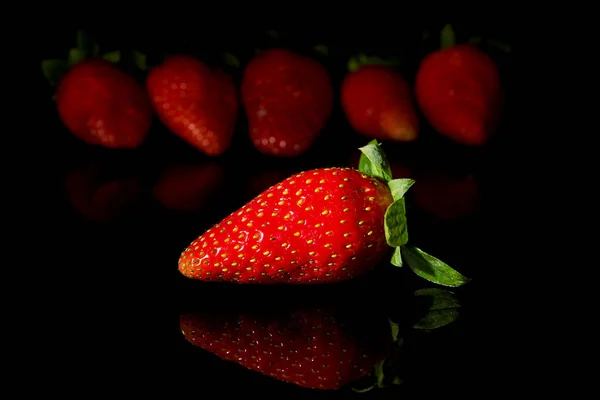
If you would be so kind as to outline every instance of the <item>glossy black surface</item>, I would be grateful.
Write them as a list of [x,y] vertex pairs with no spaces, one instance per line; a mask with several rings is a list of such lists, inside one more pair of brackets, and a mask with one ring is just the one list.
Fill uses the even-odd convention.
[[[89,388],[124,386],[152,391],[166,384],[173,395],[180,391],[210,398],[232,394],[257,395],[295,395],[334,398],[361,396],[346,389],[332,394],[296,387],[247,370],[190,345],[180,332],[179,313],[191,309],[215,312],[244,306],[248,300],[291,299],[296,305],[335,302],[346,306],[362,298],[381,315],[397,320],[404,342],[399,370],[404,384],[369,392],[366,397],[399,398],[400,394],[441,392],[450,396],[502,384],[502,354],[506,332],[512,330],[501,283],[510,276],[501,244],[510,212],[503,194],[503,176],[514,133],[510,121],[510,102],[497,137],[482,149],[463,148],[439,137],[424,124],[422,139],[413,144],[383,143],[395,171],[411,171],[418,184],[433,180],[434,190],[424,193],[449,193],[432,176],[443,176],[451,185],[455,205],[426,202],[411,189],[408,196],[408,221],[411,240],[474,280],[465,287],[451,290],[459,303],[458,318],[448,325],[428,331],[412,327],[428,312],[429,301],[414,297],[415,290],[436,287],[405,269],[383,266],[367,276],[334,286],[250,288],[188,281],[177,272],[177,260],[181,251],[200,233],[271,185],[295,172],[305,169],[332,166],[357,166],[358,149],[370,140],[351,131],[337,105],[333,117],[310,151],[296,159],[280,159],[264,156],[255,151],[247,138],[242,114],[232,148],[220,158],[210,159],[179,140],[156,121],[146,144],[134,151],[119,151],[88,147],[71,136],[59,122],[50,101],[41,112],[47,124],[38,159],[44,166],[36,175],[44,194],[35,211],[42,217],[44,268],[36,269],[33,280],[51,295],[40,306],[50,315],[43,323],[50,345],[42,346],[43,360],[39,368],[51,368],[57,358],[68,365],[68,379]],[[179,189],[196,193],[173,196],[174,187],[160,189],[161,181],[184,170],[190,181],[207,179],[206,185],[179,185]],[[53,386],[62,387],[64,382],[53,380]]]

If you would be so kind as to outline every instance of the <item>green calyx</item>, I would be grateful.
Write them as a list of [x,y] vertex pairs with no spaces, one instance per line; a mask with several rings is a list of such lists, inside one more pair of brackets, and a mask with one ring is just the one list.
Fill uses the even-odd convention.
[[378,65],[382,65],[396,67],[400,66],[401,63],[399,59],[397,58],[384,59],[376,56],[368,56],[364,54],[359,54],[359,55],[351,57],[348,62],[347,67],[350,72],[356,71],[361,67],[365,65],[371,65],[373,64]]
[[[114,63],[118,63],[122,61],[123,55],[121,51],[113,51],[101,53],[99,46],[91,40],[91,38],[83,31],[81,30],[76,33],[76,46],[70,49],[68,53],[67,59],[51,59],[42,61],[41,66],[43,74],[52,86],[56,86],[64,74],[74,65],[86,59],[94,58],[101,59]],[[140,52],[132,51],[128,56],[136,67],[141,70],[146,70],[146,56]]]
[[387,242],[394,250],[391,260],[392,265],[399,267],[406,265],[418,276],[434,283],[445,286],[457,287],[465,284],[470,280],[440,260],[428,254],[419,248],[409,245],[405,199],[405,194],[416,181],[409,179],[393,179],[391,169],[381,145],[378,141],[374,140],[360,149],[362,153],[359,163],[359,171],[387,183],[394,201],[386,211],[384,219],[384,229]]
[[456,42],[455,33],[453,29],[451,24],[446,24],[442,29],[440,33],[440,45],[442,49],[446,49],[451,47],[455,45]]

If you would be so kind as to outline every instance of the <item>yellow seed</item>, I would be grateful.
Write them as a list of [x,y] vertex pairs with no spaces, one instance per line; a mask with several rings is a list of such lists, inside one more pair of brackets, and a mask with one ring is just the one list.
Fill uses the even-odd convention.
[[366,223],[363,221],[359,221],[358,224],[360,226],[364,225]]
[[335,171],[331,174],[336,175],[338,175],[338,173],[339,172]]
[[227,258],[227,254],[224,253],[222,254],[221,255],[222,258]]
[[268,268],[269,266],[270,268],[270,264],[266,263],[268,264],[264,264],[264,267]]
[[308,206],[310,207],[306,207],[305,210],[305,211],[309,211],[313,209],[312,206]]
[[333,231],[328,231],[327,230],[326,235],[332,235],[333,233]]
[[264,223],[260,226],[265,227],[269,226],[268,225],[267,223]]
[[238,256],[238,258],[244,258],[244,254],[242,253],[241,252]]
[[282,193],[283,195],[287,195],[289,192],[286,188]]
[[222,264],[218,262],[213,265],[216,267],[220,267],[221,265]]
[[263,217],[264,216],[264,212],[260,211],[262,212],[260,212],[256,215],[259,217]]
[[250,208],[248,208],[244,211],[248,213],[252,211],[252,209]]
[[306,222],[304,220],[300,220],[296,223],[300,224],[304,224]]
[[323,179],[319,181],[320,184],[324,184],[325,182],[325,180]]
[[263,251],[263,255],[269,255],[270,253],[268,250],[264,252]]
[[373,231],[370,231],[366,234],[368,235],[372,235],[373,233]]
[[211,275],[211,272],[207,272],[204,274],[208,275]]
[[243,222],[244,222],[249,218],[245,217],[244,217],[240,220]]
[[329,211],[328,210],[324,210],[322,213],[322,215],[325,215],[329,213]]
[[206,248],[207,247],[207,243],[205,242],[204,241],[202,248]]
[[340,224],[344,224],[348,221],[345,220],[342,220],[341,219]]
[[275,259],[276,261],[280,261],[281,259],[281,257],[276,257]]
[[252,263],[256,262],[256,260],[257,259],[253,258],[251,259],[250,260],[251,264]]
[[201,237],[200,240],[201,242],[205,240],[205,237]]
[[347,212],[351,209],[348,208],[346,208],[342,210],[344,211],[342,212]]
[[254,250],[258,249],[258,245],[253,245],[251,248]]
[[332,246],[332,245],[328,243],[324,245],[326,246],[324,247],[328,248]]
[[284,272],[284,270],[285,269],[281,268],[277,271],[281,273],[282,272]]
[[222,272],[226,272],[229,270],[227,268],[223,268],[222,271]]
[[279,190],[283,189],[283,186],[279,185],[275,188],[277,188]]
[[307,242],[307,244],[312,244],[313,242],[312,238],[311,240],[310,238]]
[[340,189],[341,188],[344,188],[344,184],[339,184]]
[[309,252],[310,257],[311,256],[313,256],[317,253],[313,251]]
[[213,243],[214,246],[217,246],[219,243],[216,239]]
[[326,273],[325,275],[326,277],[330,277],[332,275],[330,273]]
[[375,197],[369,197],[368,200],[370,201],[374,201],[375,199]]
[[349,181],[349,178],[344,178],[343,181],[345,181],[345,182]]
[[331,197],[330,195],[326,195],[324,198],[325,201],[329,200]]
[[304,199],[302,198],[297,201],[297,205],[300,206],[304,203]]
[[231,231],[235,233],[236,232],[238,232],[239,228],[237,227],[236,227]]
[[374,246],[372,243],[367,246],[369,248],[370,248]]
[[318,172],[314,172],[313,175],[318,175],[319,173]]
[[342,267],[341,270],[343,270],[343,271],[347,270],[347,267]]
[[290,214],[286,214],[284,217],[285,220],[286,218],[286,220],[291,218],[291,215]]
[[369,212],[367,211],[371,211],[372,208],[370,207],[366,207],[365,210],[365,211]]
[[278,202],[278,205],[282,206],[283,205],[286,203],[282,200]]
[[315,226],[315,228],[317,228],[321,227],[321,224],[319,223],[318,222]]
[[295,184],[295,181],[293,180],[288,183],[292,184]]
[[284,226],[280,226],[279,225],[278,230],[284,230]]
[[300,236],[300,232],[296,232],[295,231],[294,236],[298,237],[296,236]]
[[334,266],[334,264],[335,263],[332,262],[328,263],[328,266]]
[[227,222],[227,225],[231,225],[232,223],[231,219],[230,221]]
[[300,191],[299,189],[296,193],[295,192],[296,196],[300,196],[302,192],[301,188]]
[[233,262],[231,265],[234,267],[238,265],[237,262]]
[[251,271],[252,271],[252,267],[247,267],[246,270]]
[[294,260],[289,263],[291,264],[296,264],[296,261]]
[[211,238],[212,238],[216,235],[213,233],[212,233],[208,236]]
[[[235,272],[235,275],[240,275],[240,274],[239,270],[238,272]],[[236,266],[237,264],[238,263],[234,263],[234,264],[231,264],[234,265],[235,264]]]
[[314,192],[317,193],[319,193],[321,190],[321,188],[316,188]]
[[273,193],[269,193],[268,195],[267,193],[267,197],[270,197],[268,198],[273,197]]
[[350,233],[346,233],[342,236],[347,237],[351,236],[351,234]]
[[226,230],[225,229],[221,229],[220,232],[221,233],[225,233]]
[[243,234],[242,232],[238,237],[239,239],[243,239],[245,236],[244,232]]
[[332,258],[336,258],[337,256],[337,254],[332,254],[331,256]]
[[278,212],[273,212],[271,215],[274,217],[278,215]]
[[281,247],[285,247],[289,245],[287,243],[283,243],[281,246]]
[[198,250],[199,248],[199,246],[195,246],[194,249],[194,250]]
[[261,236],[258,234],[259,233],[253,235],[254,240],[255,239],[257,239]]
[[243,212],[244,211],[239,211],[237,214],[238,216],[242,214]]
[[313,181],[311,179],[307,179],[305,182],[307,184],[309,184]]
[[354,256],[350,259],[355,260],[358,258],[355,256]]
[[295,254],[299,251],[295,250],[292,250],[291,253],[293,254]]
[[[268,206],[266,205],[269,204],[265,201],[260,204],[262,207]],[[262,216],[262,212],[261,211],[258,215],[258,216]]]

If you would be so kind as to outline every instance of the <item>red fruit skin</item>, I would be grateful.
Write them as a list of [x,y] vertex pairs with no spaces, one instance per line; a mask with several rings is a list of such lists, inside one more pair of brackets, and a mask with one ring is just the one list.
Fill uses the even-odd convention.
[[67,199],[76,211],[89,220],[96,221],[106,221],[115,218],[135,203],[140,197],[142,190],[141,180],[135,175],[118,178],[105,178],[101,169],[94,165],[87,165],[67,173],[65,181],[65,187]]
[[72,134],[90,145],[95,145],[111,148],[118,148],[129,149],[139,147],[146,138],[151,125],[152,109],[143,87],[134,78],[120,70],[110,62],[96,59],[91,59],[79,62],[69,69],[59,83],[55,94],[58,113],[62,121]]
[[495,128],[500,115],[503,99],[503,93],[499,73],[495,64],[487,55],[471,45],[457,45],[450,48],[431,53],[423,59],[416,77],[415,89],[417,101],[421,110],[431,125],[440,133],[461,144],[473,146],[480,146],[486,143]]
[[324,126],[333,108],[333,90],[328,73],[318,61],[283,49],[272,49],[260,53],[245,67],[241,90],[242,99],[248,119],[250,138],[257,149],[266,154],[287,157],[296,156],[306,151],[312,144]]
[[384,325],[371,327],[369,337],[357,338],[346,325],[335,317],[334,313],[326,309],[299,309],[290,312],[281,319],[258,317],[252,315],[228,316],[204,315],[197,313],[182,314],[180,318],[181,331],[188,342],[215,354],[222,359],[234,362],[246,368],[282,381],[308,388],[326,390],[336,390],[348,383],[369,374],[377,363],[385,358],[390,348],[390,337],[389,328]]
[[163,124],[176,135],[209,156],[217,156],[223,154],[230,146],[237,119],[239,104],[236,87],[231,77],[218,68],[211,68],[195,58],[187,55],[176,55],[167,58],[162,64],[150,71],[147,78],[146,85],[149,96],[156,112]]
[[392,67],[381,65],[364,65],[355,71],[348,73],[344,79],[341,89],[341,104],[348,120],[353,129],[366,136],[379,139],[406,142],[414,141],[418,138],[419,123],[412,97],[412,91],[409,85],[402,75]]
[[337,282],[353,278],[371,270],[392,249],[387,245],[384,233],[384,217],[386,209],[393,201],[390,191],[385,183],[352,169],[338,168],[328,168],[302,172],[288,178],[257,196],[246,205],[211,228],[191,243],[179,258],[179,270],[185,277],[207,281],[228,281],[238,283],[287,283],[304,284]]
[[162,173],[157,183],[153,189],[153,195],[163,206],[169,209],[188,212],[196,212],[202,209],[207,203],[209,197],[217,191],[222,185],[224,174],[220,165],[213,163],[208,164],[190,165],[179,165],[171,166]]
[[480,206],[481,200],[477,183],[472,175],[465,177],[459,177],[446,173],[438,172],[436,173],[432,172],[416,178],[416,182],[412,190],[412,197],[416,206],[422,210],[440,220],[447,221],[452,221],[461,219],[472,215],[478,211]]

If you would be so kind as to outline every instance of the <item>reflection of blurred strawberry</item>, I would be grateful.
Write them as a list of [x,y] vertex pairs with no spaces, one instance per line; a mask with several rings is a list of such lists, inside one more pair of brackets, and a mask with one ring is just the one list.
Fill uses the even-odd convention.
[[444,220],[454,220],[466,217],[475,213],[478,209],[480,200],[477,183],[472,175],[465,177],[461,177],[444,172],[430,172],[416,178],[416,183],[413,187],[412,196],[417,207],[437,218]]
[[273,170],[263,171],[257,171],[253,173],[248,182],[247,195],[253,197],[259,194],[269,188],[273,185],[278,183],[292,175],[293,175],[294,171],[278,169]]
[[200,210],[206,203],[210,195],[219,189],[223,181],[224,174],[220,165],[215,163],[201,164],[179,165],[171,166],[165,170],[159,179],[153,190],[154,196],[161,204],[167,208],[175,210],[192,212]]
[[206,315],[196,313],[182,314],[180,321],[181,329],[187,341],[215,354],[220,358],[238,363],[246,368],[277,379],[304,387],[318,389],[337,389],[349,382],[370,374],[377,363],[385,358],[390,348],[392,336],[386,318],[382,319],[379,324],[371,325],[366,329],[358,329],[361,324],[354,324],[346,318],[342,318],[330,309],[309,308],[289,310],[272,315],[256,314],[226,315],[222,314]]
[[81,214],[88,219],[98,221],[108,220],[116,217],[134,204],[141,194],[142,185],[139,176],[135,175],[115,177],[106,170],[100,166],[91,164],[70,172],[66,177],[65,186],[67,197],[72,206]]

